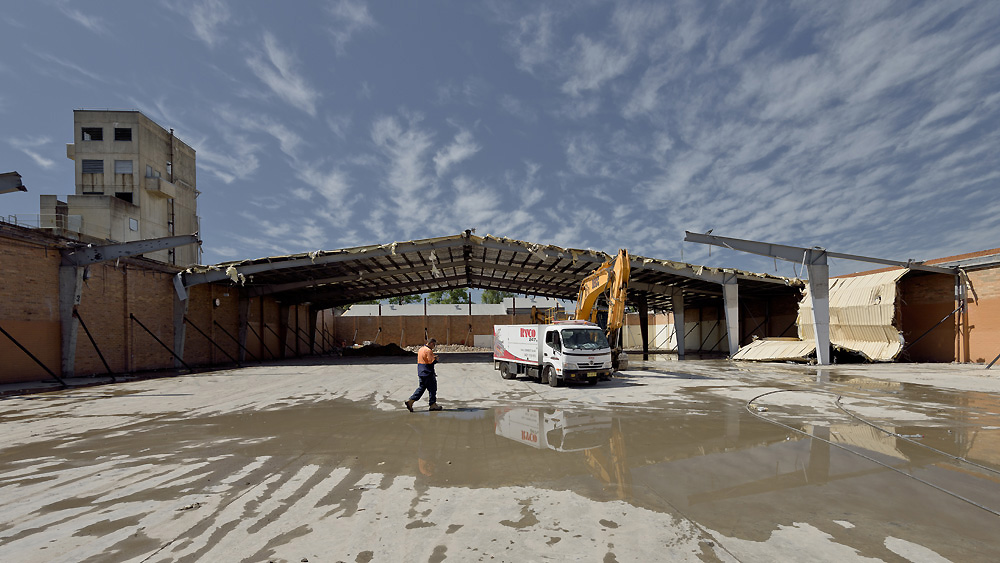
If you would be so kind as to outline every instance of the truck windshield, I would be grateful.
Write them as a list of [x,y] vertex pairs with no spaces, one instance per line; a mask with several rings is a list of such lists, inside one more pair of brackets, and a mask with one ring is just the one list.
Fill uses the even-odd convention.
[[565,329],[561,331],[564,349],[573,350],[591,350],[611,348],[605,335],[601,330],[595,329]]

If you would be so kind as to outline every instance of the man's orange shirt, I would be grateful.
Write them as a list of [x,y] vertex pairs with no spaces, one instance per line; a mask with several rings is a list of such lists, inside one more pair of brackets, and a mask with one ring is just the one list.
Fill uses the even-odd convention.
[[432,364],[435,360],[434,353],[429,347],[425,345],[418,350],[418,364]]

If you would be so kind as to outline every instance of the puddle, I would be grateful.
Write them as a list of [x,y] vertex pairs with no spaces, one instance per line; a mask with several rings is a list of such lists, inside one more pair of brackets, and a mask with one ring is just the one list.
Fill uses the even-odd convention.
[[[601,503],[614,501],[691,520],[703,528],[746,540],[765,541],[777,527],[806,522],[864,551],[884,557],[884,537],[935,545],[937,552],[961,559],[970,545],[995,541],[997,517],[972,505],[969,500],[1000,511],[999,474],[948,458],[959,455],[994,469],[1000,467],[1000,431],[971,427],[958,415],[951,426],[892,426],[888,434],[841,415],[824,424],[802,423],[793,406],[750,414],[739,401],[691,390],[687,401],[647,404],[641,409],[621,408],[594,410],[541,407],[457,408],[435,413],[383,412],[343,400],[195,418],[162,417],[117,428],[111,440],[106,430],[84,434],[67,441],[47,441],[7,449],[0,465],[0,493],[7,499],[44,490],[53,501],[2,518],[2,530],[28,515],[61,521],[82,513],[104,513],[124,505],[187,499],[175,510],[196,513],[210,508],[190,501],[193,495],[272,495],[287,489],[282,502],[290,506],[308,497],[318,515],[348,517],[365,509],[360,501],[365,492],[388,489],[396,476],[412,477],[418,496],[431,489],[525,487],[568,491]],[[119,514],[80,527],[77,534],[99,534],[136,516]],[[534,527],[541,517],[526,503],[520,518],[500,523],[515,530]],[[331,475],[343,473],[339,483],[314,499],[309,494]],[[413,505],[409,527],[431,527]],[[97,484],[111,476],[123,485],[104,490]],[[31,529],[4,536],[11,541],[30,537]],[[132,539],[131,547],[140,553],[152,545]],[[904,385],[898,393],[931,393]],[[857,381],[830,382],[858,389]],[[615,529],[613,520],[601,520],[603,527]],[[815,440],[774,422],[820,438]],[[24,471],[37,462],[37,471]]]

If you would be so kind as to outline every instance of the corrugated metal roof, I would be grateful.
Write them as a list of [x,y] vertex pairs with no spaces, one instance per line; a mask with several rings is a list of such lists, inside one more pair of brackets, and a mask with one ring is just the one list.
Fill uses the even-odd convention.
[[794,338],[765,338],[756,340],[745,346],[741,347],[733,356],[733,360],[766,361],[804,361],[815,352],[815,342],[802,340]]
[[[467,231],[461,235],[237,261],[189,268],[180,275],[177,284],[186,288],[197,284],[228,281],[247,288],[251,296],[270,295],[286,303],[311,303],[319,309],[369,300],[464,287],[498,290],[575,301],[582,279],[611,256],[601,251],[566,248],[486,235],[482,238]],[[682,290],[687,307],[718,306],[722,303],[721,282],[738,281],[740,298],[784,296],[798,297],[801,280],[737,270],[713,268],[633,255],[628,301],[635,304],[645,299],[651,310],[671,310],[671,292]]]

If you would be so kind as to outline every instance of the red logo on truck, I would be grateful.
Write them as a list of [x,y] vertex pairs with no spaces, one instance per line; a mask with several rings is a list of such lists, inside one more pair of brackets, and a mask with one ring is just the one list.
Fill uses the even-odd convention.
[[523,337],[535,337],[536,335],[536,330],[531,328],[520,328],[520,336]]

